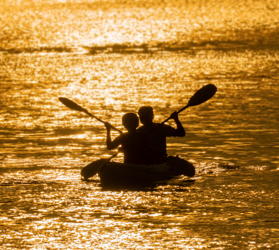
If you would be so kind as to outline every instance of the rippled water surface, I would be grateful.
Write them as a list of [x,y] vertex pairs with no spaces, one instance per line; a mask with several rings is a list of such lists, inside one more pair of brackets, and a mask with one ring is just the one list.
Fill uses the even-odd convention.
[[[279,55],[279,6],[277,1],[215,1],[211,0],[185,1],[57,1],[4,0],[0,4],[0,210],[0,249],[194,249],[275,249],[279,247],[278,191],[279,137],[278,129]],[[180,114],[180,118],[187,131],[186,137],[168,139],[168,151],[169,155],[179,155],[195,164],[197,173],[193,179],[180,178],[153,189],[139,190],[104,190],[100,187],[98,175],[90,182],[80,181],[80,169],[88,163],[101,157],[108,157],[115,153],[105,149],[105,129],[103,124],[83,114],[68,109],[59,102],[58,97],[63,96],[72,99],[100,118],[124,130],[121,125],[121,116],[126,112],[133,112],[143,105],[153,105],[157,121],[162,121],[174,111],[184,106],[195,91],[209,83],[215,84],[218,88],[216,95],[206,103],[186,110]],[[114,160],[123,161],[120,152]]]

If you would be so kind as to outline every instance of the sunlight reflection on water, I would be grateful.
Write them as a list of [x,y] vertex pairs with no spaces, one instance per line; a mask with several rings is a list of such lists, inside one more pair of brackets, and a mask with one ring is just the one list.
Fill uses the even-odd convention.
[[[93,184],[82,183],[77,180],[72,180],[70,185],[62,181],[27,183],[22,185],[2,186],[1,190],[6,193],[6,209],[2,214],[6,227],[7,243],[26,246],[38,244],[42,247],[51,247],[66,246],[72,248],[82,246],[95,246],[101,249],[112,245],[119,248],[134,247],[159,247],[170,248],[174,246],[181,247],[192,246],[213,247],[232,246],[236,244],[255,245],[257,244],[244,242],[239,238],[235,238],[237,231],[241,230],[243,239],[251,237],[254,233],[254,226],[260,231],[267,233],[266,226],[271,225],[277,208],[266,201],[274,197],[274,193],[262,189],[264,182],[259,182],[261,178],[271,178],[259,172],[255,179],[248,170],[243,179],[243,174],[236,179],[230,175],[204,179],[198,184],[191,187],[185,187],[181,192],[165,186],[154,191],[140,192],[122,191],[104,192]],[[22,232],[20,239],[15,236],[14,225]],[[251,188],[255,183],[260,184],[257,190]],[[264,238],[259,238],[257,242],[263,244]],[[71,170],[68,178],[75,175]],[[9,196],[9,192],[13,192],[14,196]],[[276,187],[269,186],[272,191]],[[274,243],[271,237],[270,244]],[[268,208],[269,213],[265,214]],[[8,219],[13,215],[13,219]]]
[[[2,140],[4,147],[1,152],[4,156],[1,162],[1,195],[2,217],[5,222],[5,246],[23,246],[30,247],[36,245],[47,248],[67,247],[72,248],[95,246],[100,249],[135,247],[139,248],[182,248],[189,247],[211,248],[241,246],[253,247],[266,244],[264,235],[269,235],[270,246],[275,246],[276,207],[269,202],[277,197],[276,172],[268,173],[278,162],[277,146],[278,136],[275,93],[278,89],[272,74],[268,83],[258,80],[258,61],[265,59],[266,65],[273,65],[278,57],[265,57],[265,52],[256,53],[243,61],[250,66],[247,74],[242,72],[246,65],[239,64],[241,52],[231,55],[219,51],[193,55],[181,54],[139,55],[132,54],[121,57],[113,55],[90,57],[83,55],[74,58],[55,55],[44,57],[37,55],[25,57],[29,62],[13,72],[13,81],[2,81],[1,87],[5,95],[4,110],[1,122]],[[186,104],[190,96],[200,87],[210,82],[218,85],[218,93],[208,103],[190,109],[180,115],[188,133],[187,137],[169,140],[169,154],[179,155],[192,161],[197,167],[196,183],[172,184],[144,192],[106,191],[100,189],[98,175],[89,183],[80,182],[80,168],[89,162],[113,154],[105,149],[104,142],[105,131],[102,124],[93,119],[89,119],[83,114],[69,110],[56,100],[60,96],[69,97],[88,109],[100,118],[110,121],[119,128],[122,114],[129,111],[136,111],[141,104],[152,104],[156,112],[156,120],[162,120],[173,111]],[[53,62],[56,66],[52,74],[29,74],[30,66],[39,59],[36,72]],[[248,241],[255,232],[263,232],[256,242]],[[110,68],[104,67],[104,61],[109,62]],[[123,155],[119,154],[115,159],[121,161]],[[8,62],[15,63],[14,59],[7,57]],[[26,73],[30,79],[25,83]],[[231,61],[225,66],[227,60]]]
[[[278,144],[279,140],[278,125],[278,3],[274,1],[202,1],[78,1],[20,1],[1,1],[0,19],[4,24],[0,32],[0,203],[1,236],[0,244],[3,249],[80,249],[170,249],[205,248],[222,249],[245,248],[249,249],[278,247]],[[178,155],[193,162],[197,169],[197,177],[176,179],[166,185],[144,190],[102,190],[98,175],[89,183],[80,181],[80,168],[92,161],[113,154],[104,148],[105,130],[103,124],[81,113],[69,110],[58,101],[58,96],[65,96],[75,101],[97,116],[122,129],[121,116],[126,112],[136,111],[141,105],[153,105],[157,121],[161,121],[174,111],[184,106],[195,91],[209,82],[218,86],[218,93],[209,102],[182,112],[180,117],[188,132],[185,138],[170,138],[168,142],[169,155]],[[122,155],[118,154],[115,161],[122,161]]]

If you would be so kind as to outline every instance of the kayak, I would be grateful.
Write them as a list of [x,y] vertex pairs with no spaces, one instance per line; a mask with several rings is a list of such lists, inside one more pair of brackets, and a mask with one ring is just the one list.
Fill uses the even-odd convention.
[[193,164],[181,158],[171,156],[167,158],[165,163],[153,165],[127,164],[116,162],[112,162],[106,159],[102,159],[95,161],[84,167],[81,171],[81,175],[84,180],[88,180],[88,179],[96,174],[98,174],[100,178],[100,182],[102,187],[108,188],[125,187],[146,187],[155,186],[163,182],[161,181],[166,181],[181,175],[192,177],[195,175],[195,168]]

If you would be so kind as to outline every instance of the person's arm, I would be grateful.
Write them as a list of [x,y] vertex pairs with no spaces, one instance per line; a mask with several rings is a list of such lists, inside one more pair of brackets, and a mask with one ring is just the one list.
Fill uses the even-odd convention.
[[186,132],[185,134],[185,130],[182,124],[179,119],[178,114],[177,112],[173,112],[170,117],[175,121],[177,128],[173,130],[174,134],[171,136],[177,136],[181,137],[185,136]]
[[106,141],[107,149],[109,149],[110,150],[115,148],[121,144],[121,135],[117,137],[112,141],[111,138],[111,133],[110,133],[112,128],[110,124],[106,122],[105,125],[107,131],[105,132],[107,132]]

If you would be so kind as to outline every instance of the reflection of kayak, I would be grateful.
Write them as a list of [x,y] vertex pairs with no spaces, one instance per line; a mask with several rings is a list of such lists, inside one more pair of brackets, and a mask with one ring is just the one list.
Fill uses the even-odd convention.
[[86,180],[94,175],[98,173],[100,177],[101,186],[106,187],[139,187],[154,186],[158,182],[170,179],[180,175],[183,175],[191,177],[195,175],[195,169],[193,165],[189,162],[178,157],[168,157],[166,163],[155,165],[143,165],[127,164],[115,162],[110,162],[104,159],[98,160],[91,163],[82,169],[81,173],[82,177]]

